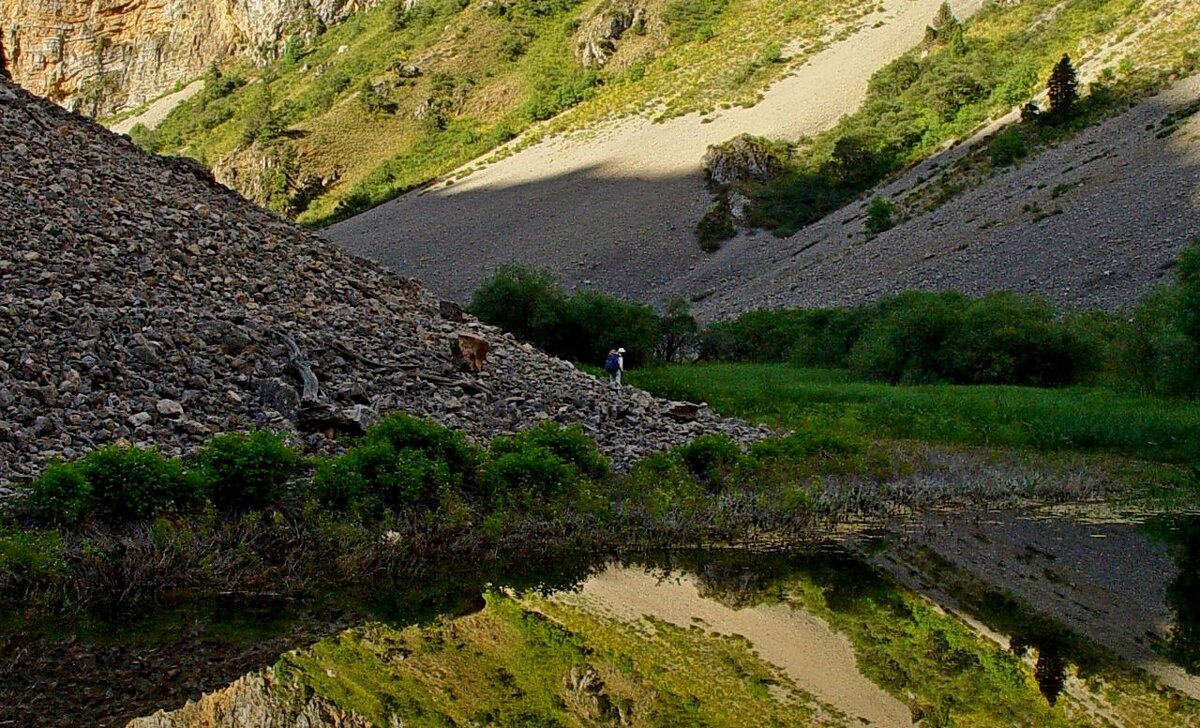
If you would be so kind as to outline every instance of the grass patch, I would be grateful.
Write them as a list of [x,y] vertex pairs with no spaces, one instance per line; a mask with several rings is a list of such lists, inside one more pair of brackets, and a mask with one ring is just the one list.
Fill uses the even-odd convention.
[[1108,453],[1167,463],[1189,463],[1200,459],[1200,402],[1118,394],[1102,388],[1079,387],[1047,389],[1029,387],[929,385],[901,386],[861,381],[845,370],[804,369],[785,364],[711,364],[673,366],[628,372],[628,382],[661,396],[707,402],[718,412],[778,427],[830,431],[855,437],[912,439],[932,442],[1026,448],[1038,450]]

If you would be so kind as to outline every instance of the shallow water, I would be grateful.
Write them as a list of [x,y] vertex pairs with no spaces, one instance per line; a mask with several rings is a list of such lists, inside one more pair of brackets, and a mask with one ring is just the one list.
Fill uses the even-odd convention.
[[[1200,725],[1200,681],[1185,670],[1200,663],[1200,519],[1194,513],[1146,519],[995,512],[968,516],[928,516],[822,548],[770,551],[727,549],[641,554],[615,562],[566,553],[544,561],[519,554],[487,564],[443,563],[418,578],[380,582],[369,604],[375,621],[343,633],[335,619],[324,633],[303,630],[270,642],[311,691],[349,709],[414,701],[460,722],[499,716],[520,708],[560,721],[601,722],[595,705],[575,699],[587,692],[563,684],[601,684],[607,705],[628,705],[630,724],[662,724],[664,714],[688,724],[741,725],[739,711],[788,723],[802,709],[805,725],[910,725],[916,720],[980,726],[1004,715],[1032,716],[1036,725]],[[234,651],[229,641],[197,639],[168,646],[131,642],[115,652],[122,669],[101,672],[109,695],[125,690],[145,699],[119,705],[69,697],[86,694],[85,672],[62,660],[57,674],[28,673],[5,694],[26,696],[0,713],[29,716],[53,707],[56,717],[29,725],[109,724],[159,708],[172,709],[272,661],[262,648],[205,673]],[[531,654],[525,641],[488,642],[492,635],[527,629],[522,614],[540,615],[556,626],[555,639],[580,646],[576,653],[548,643]],[[522,687],[519,699],[450,675],[468,675],[485,663],[539,683]],[[475,647],[452,660],[443,652],[417,649],[432,634]],[[415,658],[398,671],[378,645],[405,642]],[[347,663],[368,665],[364,678],[344,678]],[[181,669],[194,679],[190,686],[171,686]],[[538,703],[531,696],[557,694],[559,703]],[[450,683],[431,688],[427,676],[437,674]],[[574,673],[587,667],[597,676],[593,682]],[[724,684],[715,676],[737,663]],[[53,680],[55,692],[37,689]]]

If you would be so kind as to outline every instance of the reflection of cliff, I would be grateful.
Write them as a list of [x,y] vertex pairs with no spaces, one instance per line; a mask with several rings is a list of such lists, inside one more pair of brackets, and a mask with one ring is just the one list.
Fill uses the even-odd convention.
[[281,686],[270,671],[248,675],[236,681],[228,688],[204,697],[173,713],[160,712],[150,717],[131,721],[132,728],[224,728],[235,726],[305,725],[315,728],[369,728],[370,723],[354,713],[342,710],[321,696],[307,695],[300,689]]
[[278,56],[290,35],[310,33],[380,0],[55,0],[9,0],[0,6],[0,51],[13,78],[27,89],[78,111],[96,116],[141,103],[171,88],[177,82],[198,76],[209,64],[237,56],[258,60]]

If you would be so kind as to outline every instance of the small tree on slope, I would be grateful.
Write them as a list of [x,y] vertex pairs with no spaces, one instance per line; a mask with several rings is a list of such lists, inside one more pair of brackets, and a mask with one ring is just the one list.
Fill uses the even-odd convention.
[[1076,72],[1068,55],[1064,54],[1052,71],[1047,86],[1051,116],[1056,120],[1060,121],[1069,117],[1078,99],[1078,81]]

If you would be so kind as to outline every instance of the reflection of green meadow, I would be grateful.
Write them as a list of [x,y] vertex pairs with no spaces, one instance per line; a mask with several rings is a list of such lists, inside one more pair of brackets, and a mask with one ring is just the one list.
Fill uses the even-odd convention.
[[[489,594],[482,613],[399,630],[374,623],[285,656],[274,668],[287,684],[304,686],[385,726],[395,714],[409,725],[445,725],[478,722],[506,725],[604,725],[594,694],[628,725],[856,725],[855,719],[821,707],[778,669],[755,656],[753,645],[738,636],[721,636],[697,625],[687,630],[649,617],[629,624],[587,609],[586,600]],[[934,726],[1065,726],[1105,724],[1088,710],[1101,703],[1119,724],[1146,726],[1192,725],[1200,718],[1200,704],[1158,687],[1139,672],[975,584],[946,565],[936,566],[948,589],[992,627],[1013,635],[1015,652],[977,635],[963,622],[849,556],[833,554],[778,554],[683,552],[657,562],[680,573],[695,573],[701,594],[740,610],[771,602],[809,611],[849,638],[862,673],[909,707],[913,718]],[[1075,689],[1049,697],[1045,690],[1054,682],[1043,674],[1052,650],[1061,665],[1060,676],[1083,680]],[[577,690],[579,676],[590,670],[600,679],[602,694]]]

